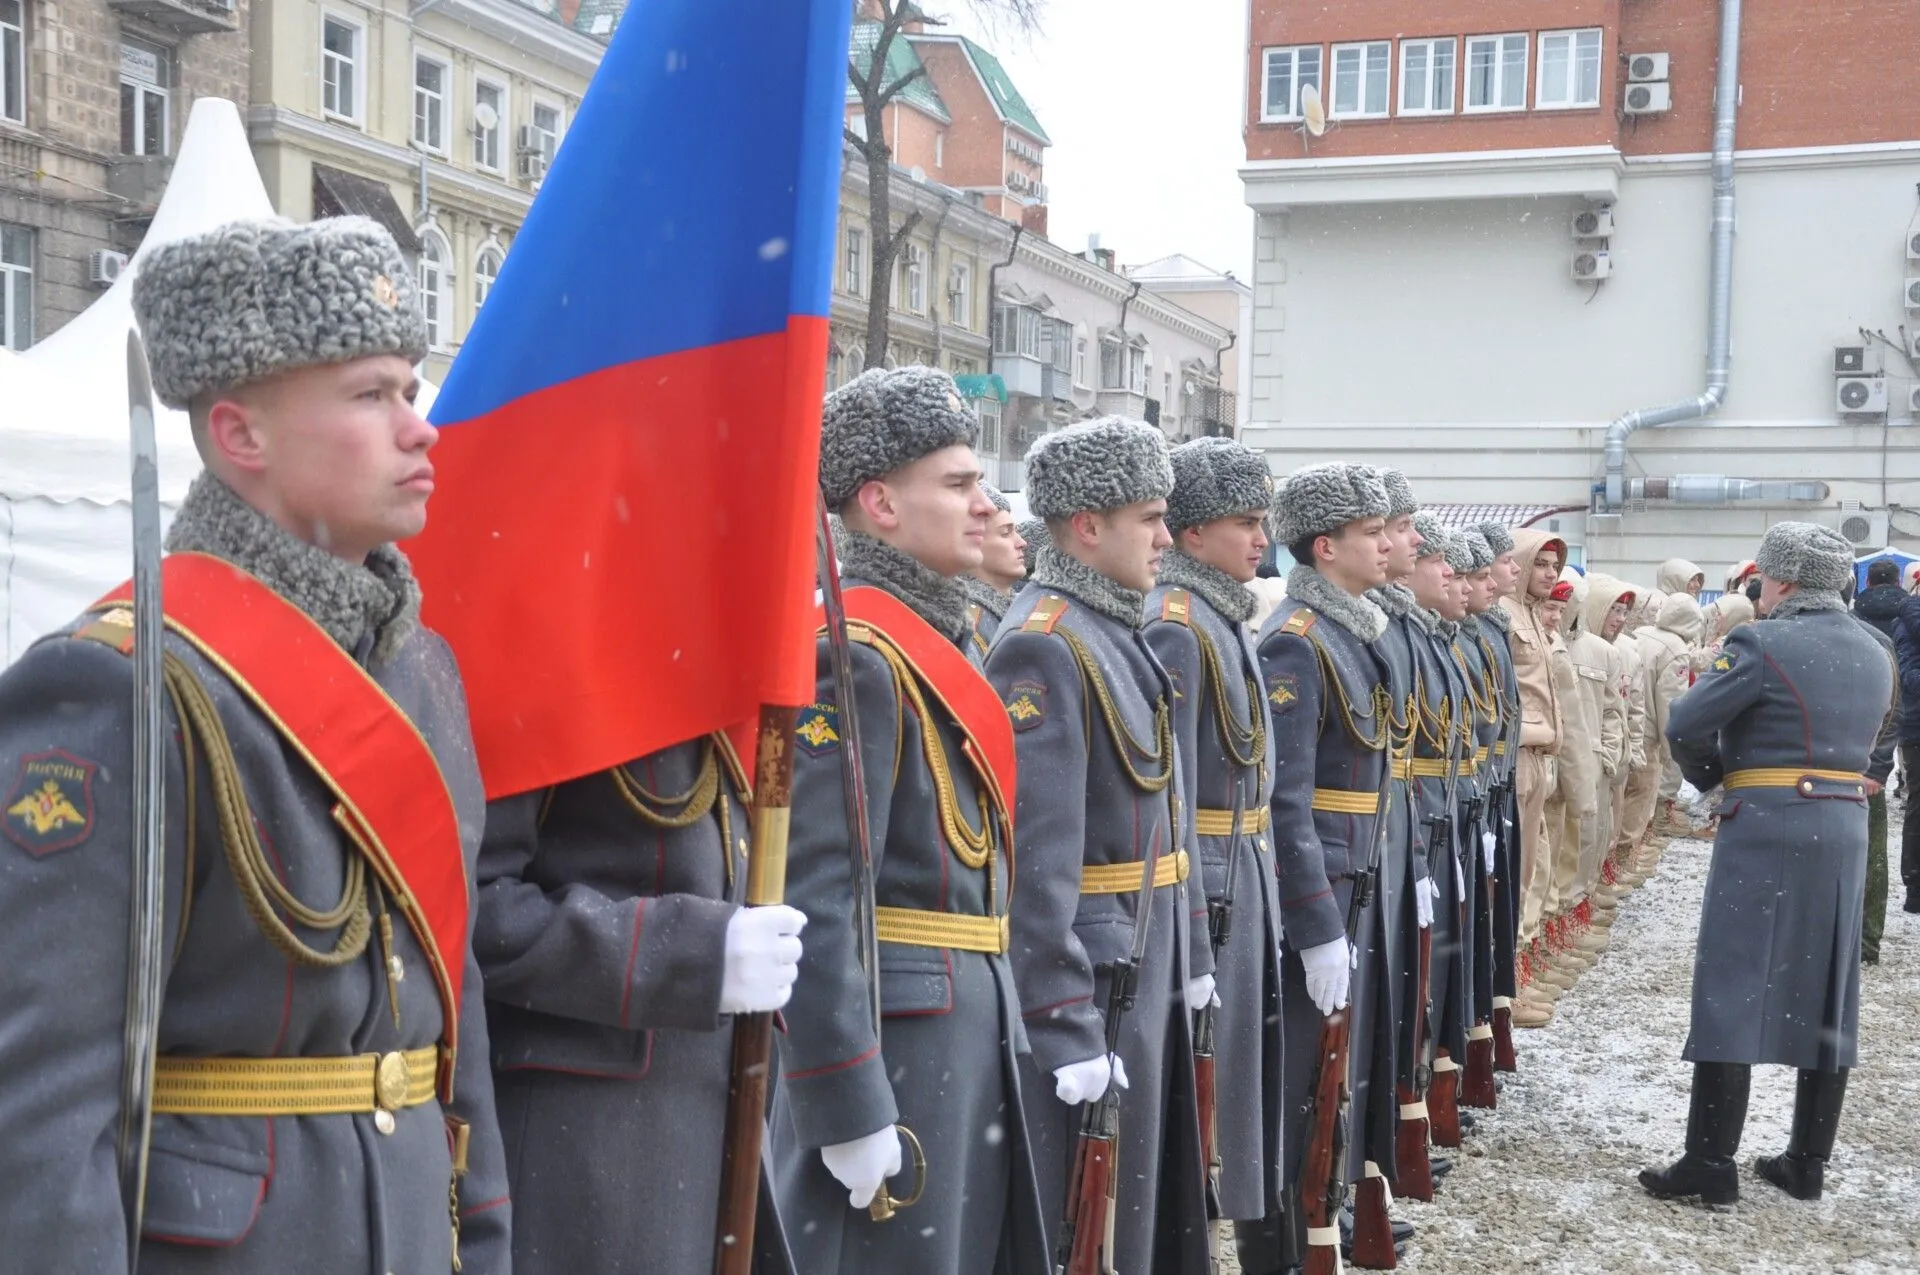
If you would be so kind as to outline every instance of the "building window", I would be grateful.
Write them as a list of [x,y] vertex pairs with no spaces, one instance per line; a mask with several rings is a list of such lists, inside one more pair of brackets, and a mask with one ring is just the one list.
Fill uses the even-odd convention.
[[475,78],[472,160],[477,167],[494,172],[503,172],[502,139],[508,126],[509,115],[508,91],[501,83]]
[[941,168],[944,164],[944,133],[937,133],[934,140],[934,167]]
[[1453,110],[1456,42],[1451,38],[1426,40],[1410,40],[1401,42],[1401,87],[1399,109],[1400,115],[1426,115],[1451,114]]
[[550,162],[557,153],[558,146],[564,131],[564,112],[561,106],[536,100],[533,105],[531,127],[535,138]]
[[1269,121],[1293,120],[1301,118],[1299,100],[1301,89],[1309,84],[1318,90],[1321,84],[1322,50],[1317,46],[1271,48],[1264,50],[1265,70],[1263,78],[1262,118]]
[[1129,389],[1133,394],[1147,395],[1152,373],[1151,354],[1144,347],[1134,346],[1129,350]]
[[1074,343],[1072,377],[1074,385],[1079,388],[1087,388],[1089,384],[1087,377],[1088,340],[1085,336],[1076,332]]
[[1540,34],[1538,75],[1535,104],[1540,109],[1593,107],[1599,106],[1602,35],[1600,28],[1570,31],[1546,32]]
[[169,126],[169,54],[162,48],[133,41],[123,41],[120,47],[120,148],[123,155],[162,156],[168,152]]
[[33,271],[35,232],[29,228],[0,223],[0,347],[20,351],[27,349],[33,342]]
[[1072,366],[1074,337],[1072,326],[1062,319],[1045,320],[1047,327],[1047,340],[1042,352],[1042,361],[1047,362],[1064,378]]
[[849,227],[846,232],[842,290],[855,297],[864,295],[867,283],[865,251],[865,232],[857,228]]
[[23,0],[0,0],[0,118],[19,123],[25,123],[26,42]]
[[846,380],[850,381],[858,376],[866,370],[866,352],[861,346],[854,346],[848,351],[846,359]]
[[446,137],[447,92],[451,75],[450,68],[439,60],[415,54],[412,139],[415,145],[436,153],[445,154],[447,150]]
[[979,449],[981,453],[996,455],[1000,452],[1000,441],[1002,414],[1000,402],[987,399],[978,401],[975,405],[981,428]]
[[419,231],[418,289],[424,314],[428,345],[432,350],[445,350],[450,336],[451,280],[448,266],[451,259],[451,251],[443,235],[435,228],[428,226]]
[[361,69],[363,31],[359,24],[327,14],[323,19],[323,112],[327,117],[357,124],[361,117]]
[[909,243],[901,248],[893,299],[895,306],[913,314],[926,313],[926,252],[919,245]]
[[1102,339],[1100,354],[1100,389],[1105,390],[1120,390],[1124,388],[1123,372],[1124,364],[1121,344],[1116,336]]
[[1330,115],[1345,118],[1385,117],[1388,113],[1391,52],[1391,42],[1377,41],[1363,44],[1335,45],[1332,51],[1332,94]]
[[480,253],[476,261],[474,273],[474,309],[477,314],[484,304],[498,276],[503,260],[503,255],[497,247],[489,244]]
[[1523,33],[1469,38],[1467,42],[1467,82],[1465,105],[1466,111],[1524,110],[1527,66],[1528,36]]
[[948,292],[948,320],[963,329],[971,329],[971,269],[966,263],[956,262],[951,264]]

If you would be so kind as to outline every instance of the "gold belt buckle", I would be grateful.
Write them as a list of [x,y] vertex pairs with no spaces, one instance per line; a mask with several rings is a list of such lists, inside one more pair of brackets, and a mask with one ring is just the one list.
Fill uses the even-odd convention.
[[399,1051],[391,1051],[379,1056],[376,1062],[374,1093],[376,1108],[374,1115],[376,1128],[383,1134],[391,1134],[395,1127],[394,1112],[404,1106],[411,1090],[410,1067],[404,1054]]

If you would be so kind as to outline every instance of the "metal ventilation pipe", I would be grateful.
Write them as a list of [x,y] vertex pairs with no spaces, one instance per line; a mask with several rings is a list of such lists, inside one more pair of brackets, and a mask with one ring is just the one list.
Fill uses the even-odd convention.
[[[1707,384],[1700,395],[1666,405],[1627,412],[1610,424],[1605,441],[1605,504],[1616,508],[1626,500],[1625,458],[1628,437],[1637,430],[1708,416],[1723,404],[1729,380],[1732,270],[1735,208],[1734,185],[1735,132],[1739,101],[1739,49],[1742,14],[1741,0],[1722,0],[1711,166],[1713,192]],[[1738,496],[1733,499],[1761,499],[1757,496]]]
[[1661,501],[1692,505],[1721,505],[1740,501],[1819,502],[1830,498],[1830,487],[1824,482],[1805,480],[1760,481],[1712,475],[1683,475],[1670,478],[1632,478],[1623,480],[1621,498],[1624,502]]

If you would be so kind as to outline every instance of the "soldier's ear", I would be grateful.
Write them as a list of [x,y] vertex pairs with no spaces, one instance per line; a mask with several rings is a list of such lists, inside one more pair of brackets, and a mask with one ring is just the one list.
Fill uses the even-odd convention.
[[264,442],[261,434],[259,412],[252,404],[237,395],[217,398],[207,407],[205,415],[205,457],[210,464],[217,458],[234,467],[247,472],[257,472],[265,467]]

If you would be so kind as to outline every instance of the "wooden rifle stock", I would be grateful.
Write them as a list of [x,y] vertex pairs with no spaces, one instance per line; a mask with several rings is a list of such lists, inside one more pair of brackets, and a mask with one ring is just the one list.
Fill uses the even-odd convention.
[[[1431,1072],[1423,1060],[1429,1043],[1428,1008],[1431,992],[1431,928],[1421,928],[1418,937],[1418,955],[1415,1005],[1414,1076],[1412,1083],[1401,1085],[1397,1096],[1403,1110],[1396,1126],[1396,1178],[1399,1193],[1421,1201],[1431,1201],[1435,1193],[1427,1147],[1430,1130],[1430,1117],[1425,1104],[1429,1093]],[[1408,1114],[1408,1108],[1413,1108],[1417,1114]]]
[[1222,1214],[1218,1190],[1217,1113],[1216,1063],[1214,1009],[1209,1005],[1196,1013],[1193,1055],[1196,1103],[1198,1109],[1201,1160],[1206,1177],[1206,1199],[1209,1218],[1217,1220]]
[[1307,1233],[1304,1275],[1337,1275],[1340,1265],[1337,1217],[1346,1192],[1344,1163],[1346,1154],[1347,1057],[1350,1010],[1342,1009],[1324,1019],[1317,1044],[1316,1067],[1307,1124],[1307,1142],[1300,1173],[1299,1197]]

